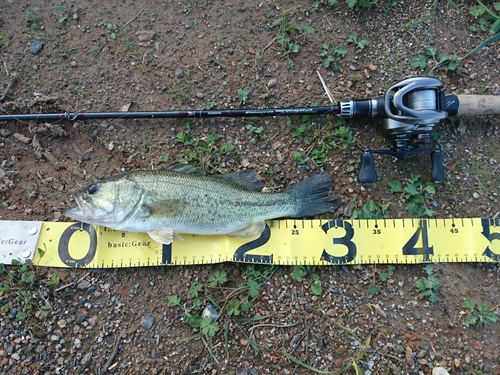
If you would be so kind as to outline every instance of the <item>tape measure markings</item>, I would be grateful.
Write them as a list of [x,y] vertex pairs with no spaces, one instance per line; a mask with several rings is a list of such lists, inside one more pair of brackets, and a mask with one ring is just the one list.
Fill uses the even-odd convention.
[[[265,230],[259,238],[251,240],[220,236],[185,236],[185,241],[176,241],[170,245],[164,245],[154,242],[147,234],[116,231],[107,228],[78,223],[34,222],[40,224],[38,242],[30,245],[33,256],[33,262],[42,266],[79,268],[104,268],[171,265],[209,264],[229,261],[283,265],[326,265],[384,263],[407,264],[435,262],[496,262],[500,260],[500,219],[465,218],[461,219],[432,219],[314,220],[273,220],[268,223]],[[2,228],[8,228],[13,233],[12,228],[29,222],[11,221],[0,229],[0,239],[9,237]],[[5,262],[10,261],[4,247],[0,245],[0,252]],[[36,251],[38,247],[44,251],[43,257]]]

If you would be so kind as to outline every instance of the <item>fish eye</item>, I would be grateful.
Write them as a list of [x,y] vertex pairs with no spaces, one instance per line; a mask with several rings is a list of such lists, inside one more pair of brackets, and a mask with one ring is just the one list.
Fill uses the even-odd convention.
[[98,184],[92,184],[88,189],[87,191],[89,195],[92,195],[96,193],[99,189],[99,188]]

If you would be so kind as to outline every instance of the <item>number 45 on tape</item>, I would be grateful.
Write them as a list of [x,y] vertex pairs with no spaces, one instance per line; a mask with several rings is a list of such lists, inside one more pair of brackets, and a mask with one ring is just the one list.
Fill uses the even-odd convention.
[[147,234],[117,231],[80,223],[29,222],[21,221],[3,221],[0,230],[0,262],[10,264],[14,258],[19,261],[31,259],[34,264],[41,266],[81,268],[103,268],[208,264],[223,262],[243,262],[282,265],[328,265],[389,263],[394,264],[409,264],[435,262],[498,262],[500,258],[500,219],[463,218],[456,219],[311,220],[276,220],[268,222],[265,230],[259,238],[251,240],[220,236],[204,236],[184,235],[184,241],[175,241],[170,245],[164,245],[154,242]]

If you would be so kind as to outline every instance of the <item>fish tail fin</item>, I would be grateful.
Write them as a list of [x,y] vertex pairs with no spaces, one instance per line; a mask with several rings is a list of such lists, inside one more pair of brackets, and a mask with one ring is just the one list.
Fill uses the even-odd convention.
[[306,217],[334,211],[341,205],[341,201],[339,197],[329,194],[331,188],[333,183],[333,179],[330,173],[326,171],[324,171],[305,180],[293,185],[284,190],[286,192],[294,197],[297,203],[297,212],[290,217]]

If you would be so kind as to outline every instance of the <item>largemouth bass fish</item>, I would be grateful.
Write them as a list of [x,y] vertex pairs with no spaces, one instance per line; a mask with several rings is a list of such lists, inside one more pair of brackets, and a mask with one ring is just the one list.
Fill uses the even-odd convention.
[[293,218],[306,217],[333,211],[340,206],[340,199],[328,193],[332,186],[332,176],[326,171],[289,187],[281,192],[271,193],[263,193],[254,170],[213,176],[193,173],[184,166],[162,170],[152,170],[132,171],[95,183],[74,195],[78,208],[67,209],[64,214],[80,222],[108,227],[112,229],[136,232],[147,232],[154,241],[170,245],[173,239],[182,239],[178,233],[206,235],[223,235],[246,238],[258,238],[265,228],[265,220],[284,217]]

